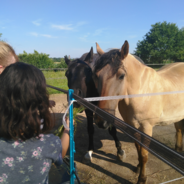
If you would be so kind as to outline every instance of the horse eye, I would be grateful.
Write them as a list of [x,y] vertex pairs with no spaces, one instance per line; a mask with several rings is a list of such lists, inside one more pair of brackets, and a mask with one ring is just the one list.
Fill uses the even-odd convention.
[[124,79],[124,76],[126,75],[122,74],[119,78],[120,80]]

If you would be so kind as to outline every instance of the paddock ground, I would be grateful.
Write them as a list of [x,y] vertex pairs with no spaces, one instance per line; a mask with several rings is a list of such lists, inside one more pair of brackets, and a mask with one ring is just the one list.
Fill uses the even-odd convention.
[[[112,138],[107,131],[99,129],[95,124],[95,131],[94,138],[95,150],[93,154],[93,159],[91,163],[83,163],[83,157],[87,151],[88,143],[88,137],[86,125],[86,118],[84,113],[80,113],[78,117],[82,122],[77,124],[77,129],[75,135],[75,145],[76,151],[75,156],[75,160],[77,167],[78,174],[81,182],[87,184],[136,184],[138,176],[134,171],[138,162],[137,152],[132,140],[118,130],[117,135],[122,144],[122,148],[126,153],[126,158],[124,162],[121,162],[116,159],[116,151],[115,144]],[[149,156],[147,166],[147,175],[148,179],[147,184],[157,184],[168,181],[173,179],[182,177],[182,175],[163,162],[153,155],[149,153]],[[153,137],[163,143],[172,148],[174,148],[175,142],[175,129],[173,124],[168,126],[158,126],[154,127],[153,133]],[[61,125],[63,112],[65,111],[65,107],[63,107],[67,105],[66,94],[55,94],[50,96],[50,100],[51,99],[56,101],[56,105],[53,110],[56,120],[58,126]],[[57,168],[53,165],[50,172],[49,179],[49,184],[60,184],[62,176],[62,171]],[[176,181],[170,182],[170,184],[184,184],[184,178]],[[117,109],[116,114],[117,117],[121,118]]]

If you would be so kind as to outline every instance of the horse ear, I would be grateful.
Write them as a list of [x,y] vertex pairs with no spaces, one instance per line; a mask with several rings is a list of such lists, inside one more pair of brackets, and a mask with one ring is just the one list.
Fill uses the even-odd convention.
[[67,56],[64,56],[65,62],[68,66],[69,64],[70,66],[71,60],[69,60]]
[[90,63],[94,62],[93,61],[93,47],[91,47],[91,49],[89,53],[87,55],[84,61],[89,64]]
[[122,59],[126,58],[129,52],[129,44],[127,40],[126,40],[123,45],[121,49],[121,59]]
[[96,41],[96,48],[97,52],[100,56],[104,54],[105,53],[100,47],[98,43]]

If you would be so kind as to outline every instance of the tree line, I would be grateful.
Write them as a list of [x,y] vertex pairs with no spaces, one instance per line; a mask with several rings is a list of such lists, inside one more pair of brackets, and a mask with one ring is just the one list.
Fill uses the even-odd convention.
[[161,23],[159,22],[153,25],[151,25],[151,28],[149,32],[144,36],[142,41],[138,41],[134,54],[138,56],[146,63],[162,63],[179,62],[184,61],[184,28],[179,29],[174,23],[168,23],[165,21]]
[[34,49],[34,53],[28,53],[24,51],[23,50],[23,54],[19,54],[18,56],[20,61],[23,62],[34,65],[35,66],[39,68],[45,69],[46,68],[67,68],[67,64],[65,62],[64,58],[57,58],[57,62],[55,59],[56,58],[50,58],[48,54],[43,53],[39,53],[35,50]]
[[[177,25],[173,23],[167,23],[166,21],[162,22],[159,22],[153,25],[151,25],[151,28],[148,33],[144,36],[142,41],[139,40],[137,44],[136,48],[133,54],[134,54],[140,57],[144,62],[148,64],[155,63],[155,64],[160,63],[183,62],[184,62],[184,28],[179,29]],[[48,54],[43,53],[39,53],[35,49],[33,53],[28,53],[24,51],[23,52],[23,53],[18,55],[20,61],[34,65],[39,68],[67,68],[67,66],[64,60],[64,58],[50,58]],[[0,39],[1,41],[2,34],[1,32],[0,35]]]

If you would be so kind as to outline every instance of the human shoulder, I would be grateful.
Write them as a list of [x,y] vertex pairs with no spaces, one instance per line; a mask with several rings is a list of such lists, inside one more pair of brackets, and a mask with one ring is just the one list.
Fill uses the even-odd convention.
[[40,140],[42,138],[52,141],[56,140],[54,141],[57,141],[61,139],[59,137],[54,135],[55,134],[40,134],[39,136]]

